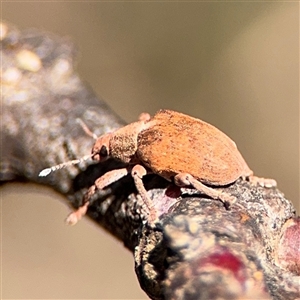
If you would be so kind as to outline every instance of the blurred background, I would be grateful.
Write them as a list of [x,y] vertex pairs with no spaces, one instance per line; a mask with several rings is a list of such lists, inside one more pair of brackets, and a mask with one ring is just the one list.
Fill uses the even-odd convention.
[[[14,2],[1,2],[1,18],[22,29],[34,27],[70,38],[78,48],[78,71],[83,79],[127,122],[135,121],[140,112],[147,111],[152,114],[162,107],[180,111],[202,119],[218,127],[234,140],[251,168],[257,175],[276,179],[280,190],[296,205],[299,214],[299,3],[274,1],[268,2],[134,2]],[[31,184],[7,184],[1,187],[2,223],[2,299],[147,299],[135,278],[132,254],[118,241],[86,219],[74,227],[66,227],[63,221],[69,210],[62,197],[49,189]],[[88,257],[99,257],[93,266]]]

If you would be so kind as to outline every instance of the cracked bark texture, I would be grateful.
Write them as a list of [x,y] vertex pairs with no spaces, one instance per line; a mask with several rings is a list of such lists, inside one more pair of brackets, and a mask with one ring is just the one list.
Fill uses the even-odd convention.
[[[132,179],[128,176],[97,193],[97,199],[88,210],[88,216],[124,243],[127,248],[134,253],[136,272],[142,288],[153,299],[300,299],[299,234],[300,223],[291,204],[279,190],[254,186],[242,179],[223,189],[239,198],[229,211],[219,202],[212,200],[189,189],[184,189],[180,198],[176,199],[164,194],[168,183],[158,176],[150,175],[145,178],[145,185],[160,215],[160,222],[156,228],[150,228],[144,223],[145,213],[141,200],[136,193]],[[123,165],[112,160],[99,164],[89,161],[55,172],[44,178],[39,178],[38,174],[43,168],[86,155],[91,151],[93,140],[86,135],[76,120],[80,118],[99,136],[124,125],[123,121],[83,83],[74,70],[74,48],[70,42],[50,34],[34,30],[20,32],[14,27],[3,24],[1,28],[1,58],[2,64],[1,87],[1,155],[0,176],[1,182],[16,181],[30,181],[49,186],[65,196],[73,207],[79,207],[83,195],[96,179],[109,170]]]

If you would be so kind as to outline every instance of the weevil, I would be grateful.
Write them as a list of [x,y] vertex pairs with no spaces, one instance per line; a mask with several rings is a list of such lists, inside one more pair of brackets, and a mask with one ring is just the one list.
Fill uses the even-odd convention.
[[75,161],[65,163],[43,170],[39,176],[46,176],[52,171],[59,169],[68,165],[77,163],[90,157],[94,160],[101,162],[110,157],[125,163],[127,167],[110,171],[96,180],[94,185],[90,187],[83,200],[83,205],[67,218],[67,223],[74,224],[86,213],[91,198],[97,190],[102,189],[130,173],[134,180],[136,188],[144,203],[149,213],[147,220],[152,226],[158,219],[155,208],[144,186],[142,179],[146,174],[153,173],[162,177],[180,187],[191,187],[212,198],[221,201],[228,206],[237,199],[233,196],[216,188],[234,183],[239,178],[243,178],[266,187],[276,186],[276,180],[255,177],[237,148],[236,144],[225,134],[214,126],[196,118],[177,112],[169,110],[159,110],[152,119],[148,113],[141,114],[139,120],[110,133],[105,134],[97,139],[92,149],[91,155]]

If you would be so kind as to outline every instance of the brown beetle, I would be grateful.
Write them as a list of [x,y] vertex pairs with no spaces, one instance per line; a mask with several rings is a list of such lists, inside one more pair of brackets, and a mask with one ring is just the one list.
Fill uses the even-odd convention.
[[[97,139],[93,148],[91,157],[97,161],[102,161],[110,157],[128,164],[128,167],[109,171],[95,181],[94,185],[90,187],[84,198],[84,204],[75,212],[70,215],[66,221],[70,224],[74,224],[85,214],[89,204],[89,200],[96,190],[103,188],[125,176],[130,172],[134,180],[138,192],[142,198],[149,212],[148,222],[153,225],[157,220],[157,215],[151,200],[144,187],[142,179],[148,172],[157,174],[181,187],[192,187],[212,198],[229,204],[236,200],[235,197],[213,188],[230,184],[234,182],[240,177],[247,178],[266,187],[273,187],[277,183],[273,180],[254,177],[252,172],[238,150],[235,143],[226,135],[215,127],[205,122],[181,113],[169,110],[159,110],[152,119],[146,112],[140,116],[139,121],[130,124],[119,129],[114,132],[106,134]],[[41,172],[39,176],[46,176],[52,171],[82,160],[78,160],[52,167]]]

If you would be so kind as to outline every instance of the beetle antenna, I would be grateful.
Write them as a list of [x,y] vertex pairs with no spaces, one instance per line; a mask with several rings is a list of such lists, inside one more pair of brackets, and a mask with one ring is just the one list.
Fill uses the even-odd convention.
[[91,131],[83,120],[79,118],[78,118],[75,120],[79,123],[86,134],[91,137],[95,140],[97,140],[98,137],[97,136],[94,132]]
[[59,170],[68,166],[78,164],[82,162],[87,160],[93,156],[91,155],[87,155],[83,157],[82,158],[73,160],[56,165],[49,168],[44,169],[40,172],[38,176],[41,177],[45,177],[51,173],[52,172]]

